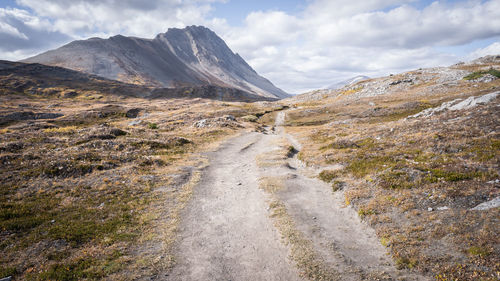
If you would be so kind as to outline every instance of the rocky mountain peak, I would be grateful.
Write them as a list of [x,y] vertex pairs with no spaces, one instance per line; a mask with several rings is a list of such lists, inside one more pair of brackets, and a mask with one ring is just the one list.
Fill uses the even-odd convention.
[[258,75],[239,55],[235,54],[217,34],[204,26],[189,26],[183,29],[175,28],[169,28],[167,32],[158,34],[154,39],[147,39],[118,35],[105,39],[92,38],[87,40],[75,41],[59,48],[24,60],[24,62],[34,62],[54,66],[58,66],[93,74],[120,81],[156,87],[169,87],[211,85],[238,89],[249,93],[272,98],[285,98],[288,94],[276,87],[268,80]]

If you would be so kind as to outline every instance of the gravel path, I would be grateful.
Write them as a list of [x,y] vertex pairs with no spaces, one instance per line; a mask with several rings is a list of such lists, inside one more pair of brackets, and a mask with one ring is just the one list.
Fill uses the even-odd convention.
[[264,135],[259,133],[248,133],[229,141],[220,149],[211,155],[211,163],[205,172],[202,180],[195,190],[193,198],[186,210],[181,227],[181,235],[178,247],[177,264],[170,275],[168,280],[301,280],[298,276],[298,272],[288,258],[288,250],[280,241],[280,236],[269,218],[268,204],[264,192],[258,188],[258,174],[255,157],[265,144],[263,140]]

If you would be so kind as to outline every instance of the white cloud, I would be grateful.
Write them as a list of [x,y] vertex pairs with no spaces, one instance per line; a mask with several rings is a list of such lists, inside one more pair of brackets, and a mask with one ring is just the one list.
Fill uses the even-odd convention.
[[[346,0],[317,0],[311,2],[304,12],[294,16],[278,11],[257,12],[249,15],[245,22],[245,26],[222,33],[232,49],[239,52],[257,71],[288,91],[296,93],[331,84],[335,81],[361,74],[372,76],[378,76],[416,68],[451,64],[461,59],[453,54],[435,51],[433,47],[462,45],[478,40],[500,35],[500,0],[480,1],[467,1],[455,3],[435,2],[420,10],[412,5],[414,1],[380,0],[356,1]],[[268,51],[272,46],[276,52]]]
[[[473,0],[434,2],[423,8],[418,0],[309,0],[302,12],[293,14],[277,10],[256,10],[247,15],[241,26],[230,26],[225,19],[211,16],[215,2],[227,2],[231,6],[230,0],[159,0],[153,1],[131,0],[17,0],[18,4],[30,9],[0,9],[0,50],[3,58],[21,58],[35,50],[42,51],[72,40],[96,36],[106,37],[118,34],[150,38],[172,27],[183,27],[187,25],[204,25],[212,29],[224,39],[233,51],[238,53],[262,75],[287,91],[295,93],[328,85],[336,81],[360,74],[374,77],[416,68],[451,64],[465,58],[443,51],[437,51],[438,47],[458,46],[482,39],[497,38],[500,34],[500,0]],[[476,51],[470,56],[479,56],[499,51],[500,46],[496,43]]]
[[[51,25],[48,20],[43,20],[22,9],[4,8],[0,8],[0,51],[4,59],[8,58],[11,59],[14,54],[31,54],[35,51],[38,52],[43,48],[53,47],[57,45],[53,43],[59,43],[68,38],[69,37],[61,33],[52,31]],[[21,57],[17,57],[19,60]]]
[[477,58],[489,55],[500,55],[500,42],[495,42],[483,48],[480,48],[474,51],[470,54],[467,57],[468,60],[478,59]]
[[137,0],[17,0],[18,3],[31,9],[40,17],[53,19],[55,29],[76,38],[92,37],[98,34],[105,34],[109,36],[119,34],[149,38],[166,31],[170,27],[182,27],[193,24],[203,24],[209,21],[206,17],[211,10],[210,3],[217,2],[216,0],[189,0],[185,1],[175,0],[142,1]]
[[2,22],[0,22],[0,34],[10,35],[21,39],[28,40],[27,36],[19,31],[18,29],[6,23]]

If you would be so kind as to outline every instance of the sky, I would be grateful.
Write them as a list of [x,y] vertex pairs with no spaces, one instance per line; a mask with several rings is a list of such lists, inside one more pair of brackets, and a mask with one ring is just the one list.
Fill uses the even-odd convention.
[[426,67],[445,66],[491,54],[500,54],[500,0],[449,0],[445,1],[411,0],[179,0],[0,0],[0,59],[19,60],[61,46],[74,40],[95,37],[106,38],[117,34],[150,38],[173,27],[181,28],[192,25],[203,25],[217,33],[235,53],[239,54],[259,73],[287,92],[295,94],[326,87],[339,81],[359,75],[375,77]]

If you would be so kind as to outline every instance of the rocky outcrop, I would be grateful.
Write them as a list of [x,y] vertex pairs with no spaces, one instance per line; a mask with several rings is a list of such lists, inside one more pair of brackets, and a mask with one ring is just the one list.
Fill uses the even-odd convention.
[[452,111],[469,109],[477,106],[481,104],[486,104],[496,99],[500,92],[495,92],[484,95],[476,97],[472,96],[464,100],[460,99],[457,99],[441,104],[441,106],[424,110],[414,115],[408,117],[408,119],[412,118],[427,117],[446,111]]

